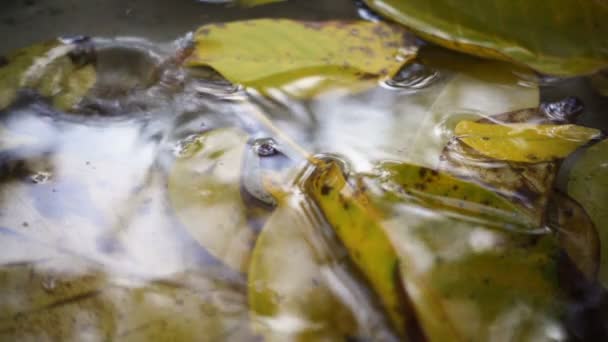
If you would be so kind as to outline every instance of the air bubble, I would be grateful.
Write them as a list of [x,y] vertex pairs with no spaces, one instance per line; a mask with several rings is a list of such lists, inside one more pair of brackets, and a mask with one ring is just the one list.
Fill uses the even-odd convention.
[[570,121],[580,114],[581,114],[584,109],[584,105],[582,101],[576,97],[568,97],[559,101],[546,103],[542,103],[540,107],[541,111],[545,113],[550,119],[558,121]]
[[274,155],[278,153],[277,144],[275,140],[271,138],[262,138],[254,141],[252,147],[256,154],[261,157],[265,157]]
[[38,184],[44,184],[50,181],[52,174],[49,172],[41,171],[31,175],[30,179],[31,179],[33,183]]

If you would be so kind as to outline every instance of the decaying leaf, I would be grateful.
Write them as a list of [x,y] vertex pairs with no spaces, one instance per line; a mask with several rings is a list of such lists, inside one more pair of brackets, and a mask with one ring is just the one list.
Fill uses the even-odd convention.
[[286,91],[300,97],[309,97],[329,88],[336,82],[338,86],[390,77],[398,71],[402,65],[414,56],[416,49],[411,36],[407,31],[397,26],[384,23],[373,23],[360,21],[346,22],[335,21],[323,22],[302,22],[282,19],[278,20],[261,19],[255,20],[202,26],[196,33],[196,49],[185,63],[188,67],[211,66],[233,83],[237,83],[253,87],[265,93],[271,88],[282,87]]
[[556,191],[551,196],[548,208],[548,225],[557,231],[561,247],[567,253],[571,260],[584,275],[590,280],[595,280],[598,274],[600,259],[600,242],[598,232],[594,224],[589,216],[581,205],[566,195]]
[[94,84],[96,80],[96,73],[92,58],[84,56],[91,53],[79,45],[87,43],[76,43],[64,44],[57,41],[51,41],[15,51],[15,52],[8,56],[6,65],[0,67],[0,109],[4,108],[14,101],[19,90],[25,88],[35,89],[42,95],[51,99],[54,106],[61,110],[68,110],[78,103]]
[[502,124],[490,124],[467,121],[462,121],[455,127],[455,137],[480,153],[490,158],[499,160],[529,163],[534,163],[562,159],[584,144],[601,136],[601,132],[596,129],[573,125],[542,125],[522,123]]
[[324,163],[316,168],[303,185],[308,194],[312,197],[323,213],[326,219],[349,252],[354,263],[363,273],[373,288],[380,297],[384,307],[400,335],[414,334],[415,325],[413,324],[414,318],[409,315],[406,296],[399,278],[399,265],[396,252],[384,229],[379,223],[379,213],[367,203],[367,199],[356,192],[346,181],[338,164],[332,162]]
[[608,241],[608,140],[605,140],[587,149],[582,156],[577,160],[570,173],[567,188],[568,194],[581,204],[591,218],[594,223],[599,235],[601,247],[601,256],[599,276],[599,280],[604,286],[608,286],[608,249],[606,248]]
[[424,38],[444,46],[480,56],[501,59],[509,59],[529,66],[543,73],[559,75],[572,75],[590,73],[608,66],[608,41],[604,38],[608,33],[608,23],[605,19],[608,15],[608,6],[602,1],[559,0],[546,2],[496,0],[454,1],[443,0],[430,3],[424,0],[364,0],[374,9],[413,30]]
[[193,237],[213,255],[234,269],[245,272],[248,268],[249,256],[253,245],[254,233],[248,226],[245,208],[240,196],[241,165],[248,138],[246,133],[236,128],[226,128],[211,131],[196,137],[184,147],[171,171],[169,178],[169,194],[174,211]]
[[520,211],[519,207],[504,197],[475,183],[464,181],[446,173],[423,167],[404,163],[384,162],[377,166],[376,171],[379,175],[377,179],[380,183],[379,187],[390,190],[390,195],[397,196],[393,201],[412,201],[437,210],[442,210],[447,215],[454,215],[464,220],[471,219],[475,222],[481,222],[490,226],[496,226],[509,229],[519,229],[534,230],[538,228],[533,220],[524,212]]

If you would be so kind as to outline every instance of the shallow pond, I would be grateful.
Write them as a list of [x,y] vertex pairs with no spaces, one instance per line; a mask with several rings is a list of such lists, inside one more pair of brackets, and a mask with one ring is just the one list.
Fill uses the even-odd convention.
[[[9,1],[0,6],[1,54],[58,37],[68,49],[57,58],[82,66],[75,82],[87,92],[75,95],[71,83],[53,83],[52,75],[64,72],[54,61],[37,91],[21,89],[3,106],[4,94],[0,92],[0,340],[56,340],[333,341],[460,340],[583,340],[606,335],[606,279],[602,249],[605,228],[595,220],[603,205],[592,205],[608,193],[600,191],[589,201],[571,185],[591,178],[603,189],[607,165],[602,141],[586,150],[604,136],[608,99],[597,92],[589,78],[560,79],[540,78],[511,64],[477,59],[424,44],[415,60],[392,79],[355,92],[342,90],[304,100],[292,95],[311,77],[264,93],[232,84],[209,68],[182,69],[179,54],[188,49],[192,31],[202,24],[266,17],[318,20],[359,18],[357,8],[351,1],[294,1],[247,9],[192,1]],[[550,160],[534,163],[504,162],[471,151],[462,123],[503,126],[566,122],[597,129],[584,148],[566,156],[565,162]]]

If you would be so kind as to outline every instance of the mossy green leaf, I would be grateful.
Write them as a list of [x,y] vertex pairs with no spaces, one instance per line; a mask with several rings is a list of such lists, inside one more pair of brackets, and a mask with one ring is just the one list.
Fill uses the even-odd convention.
[[429,2],[422,0],[365,0],[372,8],[413,30],[424,38],[444,46],[480,56],[511,60],[531,67],[543,73],[559,75],[573,75],[590,73],[608,66],[608,42],[605,38],[608,34],[608,5],[603,1],[588,1],[566,0],[542,1],[473,0],[459,1],[444,0]]
[[[329,88],[328,83],[343,86],[392,76],[409,60],[414,57],[416,49],[410,34],[406,30],[392,24],[355,21],[304,22],[282,19],[260,19],[222,24],[207,25],[198,29],[195,38],[196,46],[194,51],[185,63],[188,67],[205,66],[212,67],[233,83],[245,84],[266,93],[271,88],[289,85],[296,96],[309,97]],[[297,80],[298,84],[290,84]]]

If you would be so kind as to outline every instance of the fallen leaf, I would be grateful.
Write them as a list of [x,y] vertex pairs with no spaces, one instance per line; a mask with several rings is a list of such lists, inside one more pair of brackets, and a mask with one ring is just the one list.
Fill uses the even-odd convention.
[[454,1],[442,0],[429,3],[423,0],[364,0],[371,8],[408,27],[424,38],[443,46],[480,56],[513,61],[529,66],[543,73],[567,76],[591,73],[608,66],[608,42],[604,38],[608,33],[608,23],[604,18],[608,16],[608,6],[602,1],[559,0],[547,2],[540,2],[497,0]]
[[608,253],[606,248],[608,241],[608,140],[604,140],[588,148],[574,164],[569,175],[567,189],[568,194],[578,202],[586,211],[594,223],[599,235],[601,247],[601,255],[599,275],[599,280],[604,286],[608,286]]
[[551,125],[519,123],[505,124],[489,124],[470,121],[462,121],[455,127],[455,137],[480,153],[493,159],[508,161],[534,163],[562,159],[578,148],[592,140],[601,137],[600,130],[570,124],[560,125]]
[[[282,19],[277,20],[260,19],[232,23],[207,25],[198,29],[195,37],[196,49],[184,64],[189,67],[209,66],[215,69],[230,81],[252,87],[264,92],[272,88],[285,86],[285,90],[301,97],[310,97],[333,86],[330,84],[346,85],[391,77],[409,60],[415,56],[416,48],[411,36],[406,30],[390,24],[359,21],[343,22],[339,21],[317,22],[304,22]],[[298,80],[298,84],[289,84]]]

